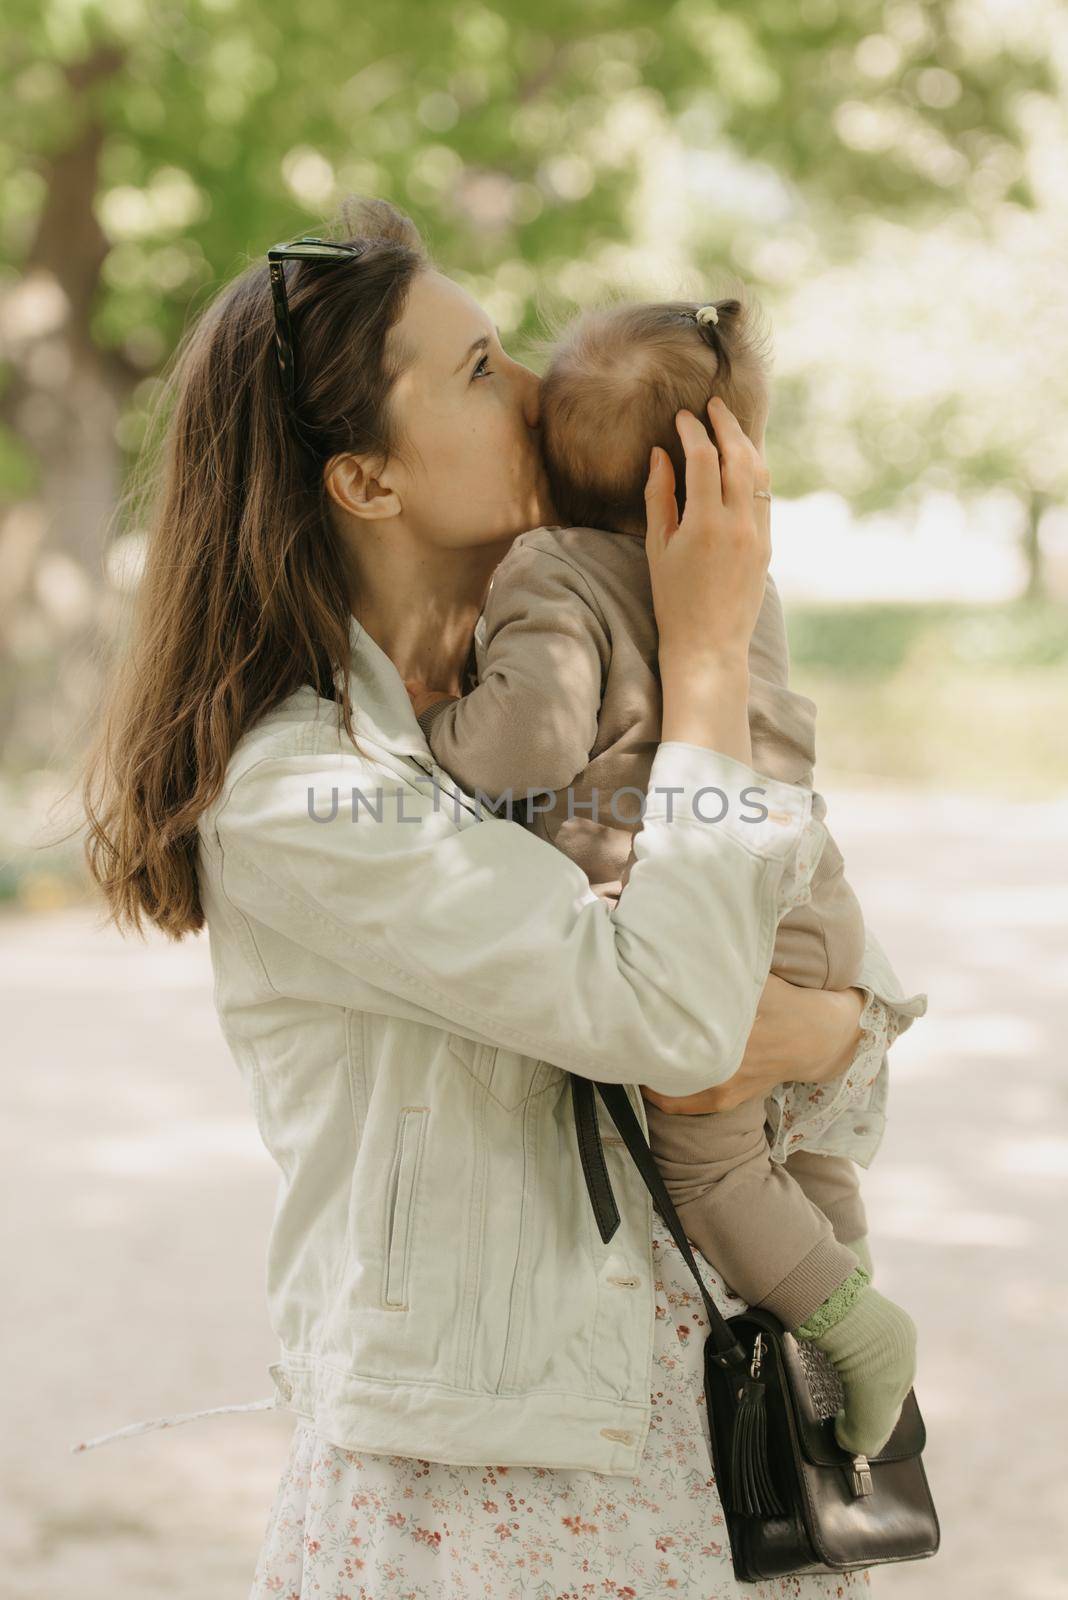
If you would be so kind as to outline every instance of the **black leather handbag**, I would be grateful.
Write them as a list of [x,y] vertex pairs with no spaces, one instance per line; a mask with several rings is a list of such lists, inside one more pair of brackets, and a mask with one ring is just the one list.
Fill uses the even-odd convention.
[[922,1461],[926,1427],[911,1388],[893,1433],[877,1456],[851,1455],[836,1443],[833,1420],[844,1399],[833,1364],[808,1341],[796,1339],[773,1314],[756,1307],[724,1319],[712,1302],[625,1087],[571,1075],[576,1128],[586,1181],[604,1242],[610,1238],[619,1221],[601,1145],[593,1089],[600,1094],[699,1287],[711,1328],[705,1344],[705,1391],[714,1471],[727,1523],[735,1575],[743,1582],[807,1573],[833,1573],[935,1555],[941,1533]]

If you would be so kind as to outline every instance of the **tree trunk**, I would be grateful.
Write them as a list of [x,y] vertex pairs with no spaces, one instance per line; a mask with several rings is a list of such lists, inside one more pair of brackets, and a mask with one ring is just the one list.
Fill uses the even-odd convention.
[[110,46],[67,68],[68,89],[76,112],[72,142],[49,158],[45,167],[46,197],[15,297],[11,356],[13,372],[4,403],[4,419],[36,465],[38,486],[32,496],[5,508],[0,525],[0,755],[18,766],[57,754],[77,728],[97,691],[92,659],[102,607],[104,533],[120,490],[121,453],[114,433],[128,385],[115,358],[98,349],[91,336],[90,320],[109,243],[93,213],[104,130],[96,105],[96,87],[121,69],[123,54]]
[[1049,496],[1032,488],[1027,504],[1027,524],[1024,534],[1024,549],[1028,576],[1023,598],[1031,603],[1046,598],[1047,593],[1039,531],[1040,519],[1051,502]]

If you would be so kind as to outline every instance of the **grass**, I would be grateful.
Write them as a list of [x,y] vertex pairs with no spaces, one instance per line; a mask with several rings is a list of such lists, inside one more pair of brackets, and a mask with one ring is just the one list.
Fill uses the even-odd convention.
[[1068,607],[1061,603],[1018,601],[995,606],[880,604],[787,607],[787,622],[791,647],[791,686],[816,700],[818,785],[829,780],[895,782],[1043,798],[1068,788]]

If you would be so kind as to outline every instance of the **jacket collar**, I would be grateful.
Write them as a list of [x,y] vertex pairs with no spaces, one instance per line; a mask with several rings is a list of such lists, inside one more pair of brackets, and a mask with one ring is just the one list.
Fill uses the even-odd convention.
[[[356,732],[378,747],[399,755],[433,756],[426,738],[416,719],[409,697],[394,662],[354,616],[350,616],[349,635],[350,652],[349,689]],[[484,635],[484,614],[480,614],[476,622],[471,648],[466,666],[468,684],[476,682],[478,643]]]
[[350,654],[349,689],[356,733],[381,748],[399,755],[428,756],[430,752],[426,739],[417,721],[408,695],[395,664],[355,617],[351,615],[349,630]]

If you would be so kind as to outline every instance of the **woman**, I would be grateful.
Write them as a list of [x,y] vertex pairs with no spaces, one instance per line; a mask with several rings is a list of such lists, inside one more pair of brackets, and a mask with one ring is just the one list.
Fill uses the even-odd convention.
[[[606,1171],[619,1220],[607,1241],[596,1228],[574,1124],[569,1075],[635,1085],[682,1111],[725,1108],[779,1081],[787,1053],[806,1082],[840,1077],[864,1042],[861,999],[908,1007],[873,940],[862,989],[829,994],[765,980],[776,918],[812,856],[811,792],[762,777],[750,767],[746,654],[770,559],[765,466],[727,410],[710,406],[719,452],[694,416],[677,419],[688,462],[686,510],[680,526],[665,454],[650,470],[648,554],[660,636],[664,723],[631,878],[615,905],[596,898],[576,864],[507,818],[480,812],[434,765],[411,706],[425,688],[460,692],[471,667],[473,630],[493,568],[518,532],[552,518],[538,451],[538,378],[506,355],[485,312],[433,265],[412,223],[385,202],[366,201],[344,218],[359,258],[291,265],[279,363],[266,268],[255,264],[222,292],[189,333],[180,356],[135,634],[86,788],[92,867],[120,923],[148,918],[175,938],[208,925],[220,1019],[282,1181],[267,1260],[276,1398],[300,1419],[253,1586],[258,1595],[762,1594],[831,1595],[859,1589],[866,1575],[736,1586],[704,1430],[701,1298],[601,1105]],[[719,788],[728,814],[709,826],[699,796]],[[724,1310],[740,1306],[709,1272],[708,1286]],[[754,824],[746,787],[756,787],[768,813]],[[281,371],[297,375],[289,407]]]

